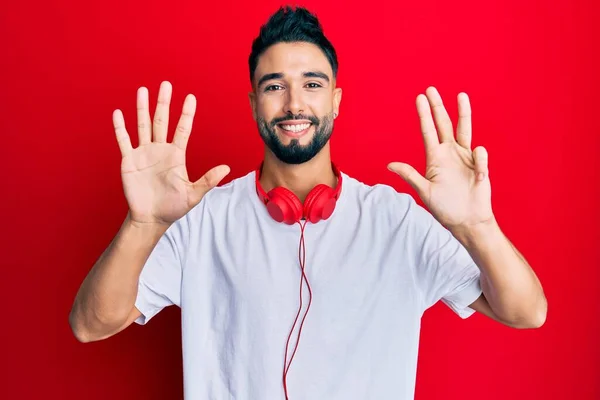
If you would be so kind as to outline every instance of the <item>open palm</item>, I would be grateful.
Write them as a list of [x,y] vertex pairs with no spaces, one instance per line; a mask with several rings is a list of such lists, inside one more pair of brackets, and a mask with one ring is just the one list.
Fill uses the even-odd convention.
[[491,187],[488,172],[487,151],[482,146],[471,150],[471,111],[468,96],[464,93],[458,94],[458,107],[459,119],[455,138],[452,123],[436,88],[431,87],[426,90],[426,95],[419,95],[416,102],[426,153],[426,169],[424,177],[408,164],[397,162],[389,163],[388,168],[397,173],[414,188],[427,207],[438,221],[449,228],[467,227],[490,221],[493,217],[491,202]]
[[191,94],[186,97],[172,143],[166,143],[168,130],[169,112],[172,90],[170,82],[162,82],[159,92],[158,102],[152,124],[150,119],[148,93],[147,88],[139,88],[137,95],[137,107],[139,146],[134,150],[126,129],[122,112],[116,109],[112,116],[116,135],[122,155],[121,172],[124,191],[130,210],[132,220],[139,223],[151,223],[170,224],[183,216],[200,201],[205,194],[222,180],[231,171],[227,165],[221,165],[213,168],[194,183],[189,180],[185,162],[185,155],[196,107],[196,98]]

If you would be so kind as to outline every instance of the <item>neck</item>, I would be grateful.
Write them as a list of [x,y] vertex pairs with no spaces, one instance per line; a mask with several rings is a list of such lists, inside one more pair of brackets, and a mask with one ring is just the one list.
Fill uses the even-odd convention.
[[293,165],[283,163],[273,155],[268,148],[265,148],[265,155],[263,163],[262,172],[259,180],[262,187],[267,193],[272,189],[279,186],[284,187],[293,192],[300,200],[303,203],[309,192],[318,184],[325,184],[333,188],[338,182],[332,167],[328,143],[319,153],[309,161],[302,164]]

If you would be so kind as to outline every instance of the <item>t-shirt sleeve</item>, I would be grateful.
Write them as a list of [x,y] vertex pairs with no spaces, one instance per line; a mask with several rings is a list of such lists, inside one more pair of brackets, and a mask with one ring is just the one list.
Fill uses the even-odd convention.
[[480,271],[468,252],[460,242],[423,207],[416,203],[412,197],[408,196],[408,211],[405,217],[410,231],[410,245],[416,253],[414,254],[416,283],[420,290],[424,304],[424,310],[431,307],[440,300],[464,320],[476,311],[469,307],[482,293],[480,282]]
[[181,283],[183,263],[184,263],[189,233],[187,217],[184,217],[172,224],[159,240],[142,269],[138,284],[138,290],[135,305],[142,315],[134,321],[142,326],[164,308],[173,305],[180,306]]

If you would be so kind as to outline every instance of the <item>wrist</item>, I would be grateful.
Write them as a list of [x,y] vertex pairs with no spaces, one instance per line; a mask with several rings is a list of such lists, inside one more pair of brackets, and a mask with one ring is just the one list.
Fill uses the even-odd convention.
[[143,222],[135,220],[132,216],[129,210],[124,222],[124,231],[128,232],[136,236],[138,236],[156,241],[167,231],[171,224],[155,222]]
[[477,243],[494,241],[502,236],[500,228],[494,216],[489,219],[475,224],[465,224],[454,227],[450,230],[454,237],[462,243],[466,247],[470,247],[476,245]]

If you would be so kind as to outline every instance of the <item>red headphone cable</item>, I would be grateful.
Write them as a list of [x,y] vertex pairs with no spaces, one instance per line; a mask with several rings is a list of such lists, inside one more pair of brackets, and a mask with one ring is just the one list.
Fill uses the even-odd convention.
[[[296,318],[287,339],[284,363],[283,383],[286,400],[288,400],[287,385],[287,374],[298,347],[302,328],[310,307],[312,300],[312,291],[305,273],[305,269],[306,253],[304,237],[304,230],[307,220],[305,220],[304,225],[300,222],[298,222],[301,228],[301,234],[299,248],[299,260],[302,272],[302,276],[300,282],[300,304]],[[296,343],[294,350],[291,356],[289,364],[287,362],[287,357],[290,338],[296,325],[303,304],[302,295],[303,278],[305,280],[310,294],[308,306],[300,325]]]

